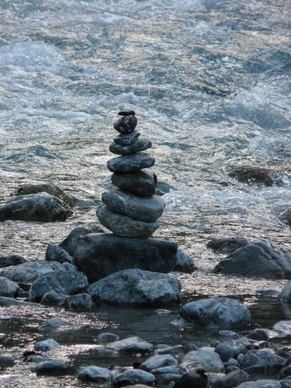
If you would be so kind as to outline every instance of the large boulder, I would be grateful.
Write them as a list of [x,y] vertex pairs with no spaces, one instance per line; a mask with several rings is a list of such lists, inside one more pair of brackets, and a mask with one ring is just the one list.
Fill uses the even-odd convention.
[[190,320],[202,325],[208,325],[217,327],[222,329],[226,329],[240,327],[249,323],[251,318],[249,310],[243,305],[234,299],[226,298],[210,298],[208,299],[203,299],[187,303],[181,308],[180,313],[183,318]]
[[17,196],[7,201],[4,205],[0,207],[0,221],[11,220],[38,221],[50,222],[59,221],[64,221],[73,214],[73,213],[66,203],[60,199],[46,193],[40,193],[23,196]]
[[58,270],[43,275],[37,278],[32,284],[29,291],[29,296],[31,301],[40,301],[43,296],[48,292],[53,290],[57,293],[62,294],[75,294],[84,290],[88,285],[87,277],[81,272],[74,270]]
[[151,272],[138,269],[129,269],[114,273],[105,278],[93,283],[88,289],[89,294],[95,299],[109,303],[118,304],[157,305],[175,303],[179,302],[181,285],[177,278],[172,275]]
[[132,268],[138,268],[149,271],[166,273],[174,270],[176,263],[177,246],[175,243],[151,238],[147,239],[135,239],[118,237],[110,234],[99,234],[92,233],[80,235],[74,240],[74,244],[60,244],[65,250],[67,246],[74,249],[69,249],[69,253],[74,257],[74,262],[76,266],[86,273],[90,282],[93,282],[120,270]]
[[224,260],[223,260],[216,266],[214,272],[219,273],[230,274],[248,277],[261,277],[269,279],[291,279],[291,251],[286,249],[277,249],[266,242],[262,241],[257,241],[239,249],[232,253]]

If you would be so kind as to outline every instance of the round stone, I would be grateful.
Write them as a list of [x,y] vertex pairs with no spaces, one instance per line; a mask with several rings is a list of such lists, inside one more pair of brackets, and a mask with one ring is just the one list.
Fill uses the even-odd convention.
[[127,112],[119,112],[119,115],[123,116],[120,119],[114,123],[114,127],[118,132],[127,134],[133,132],[137,124],[137,119],[134,111],[131,111]]
[[151,156],[145,153],[136,153],[138,154],[117,157],[112,159],[107,162],[107,166],[110,171],[115,172],[120,172],[124,173],[135,172],[139,171],[144,168],[148,168],[152,167],[155,163],[155,159]]
[[114,173],[111,177],[112,183],[116,186],[122,190],[136,195],[145,197],[146,196],[151,196],[155,193],[156,183],[156,178],[155,174],[150,173],[142,171],[138,172],[128,173]]
[[125,146],[120,145],[115,143],[112,143],[109,148],[111,152],[120,155],[127,155],[134,154],[140,151],[143,151],[147,149],[152,147],[152,142],[145,138],[143,139],[139,139],[135,142],[132,144]]
[[140,132],[134,131],[128,134],[119,134],[115,139],[114,137],[114,142],[122,146],[127,146],[133,144],[139,138],[140,134]]

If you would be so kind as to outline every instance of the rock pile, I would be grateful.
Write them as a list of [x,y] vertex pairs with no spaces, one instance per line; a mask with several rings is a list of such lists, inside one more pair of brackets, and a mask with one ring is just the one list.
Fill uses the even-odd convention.
[[155,164],[155,159],[147,153],[141,152],[151,148],[152,144],[150,140],[140,137],[140,133],[135,130],[137,123],[137,119],[133,111],[119,112],[122,117],[114,124],[114,128],[120,133],[114,140],[109,148],[111,152],[120,156],[113,158],[107,162],[108,169],[113,172],[112,179],[112,183],[116,186],[116,190],[103,193],[102,198],[104,206],[97,209],[97,216],[101,224],[111,231],[117,236],[133,238],[149,238],[159,226],[158,220],[161,216],[165,207],[165,203],[161,197],[155,194],[156,180],[155,174],[144,172],[143,169],[151,167]]

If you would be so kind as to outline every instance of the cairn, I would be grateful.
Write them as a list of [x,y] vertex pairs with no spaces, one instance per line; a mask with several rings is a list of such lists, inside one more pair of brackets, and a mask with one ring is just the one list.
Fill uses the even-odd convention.
[[158,220],[161,216],[165,207],[165,202],[160,196],[155,194],[157,179],[155,174],[149,172],[145,172],[144,169],[152,167],[155,163],[155,159],[144,151],[152,147],[152,143],[149,139],[141,137],[140,132],[136,131],[137,119],[134,111],[124,111],[117,113],[122,117],[114,123],[114,127],[119,133],[109,148],[111,152],[120,156],[108,160],[107,165],[108,169],[113,173],[111,180],[116,189],[102,193],[102,198],[103,206],[97,209],[97,216],[101,224],[112,232],[115,236],[142,239],[150,237],[156,230],[159,226]]

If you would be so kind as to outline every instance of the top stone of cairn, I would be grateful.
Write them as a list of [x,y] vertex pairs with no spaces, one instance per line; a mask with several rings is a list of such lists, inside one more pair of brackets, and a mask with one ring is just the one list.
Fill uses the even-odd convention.
[[114,128],[119,132],[123,134],[128,134],[132,133],[137,125],[137,119],[134,111],[128,110],[130,111],[122,111],[117,114],[122,117],[114,123]]

